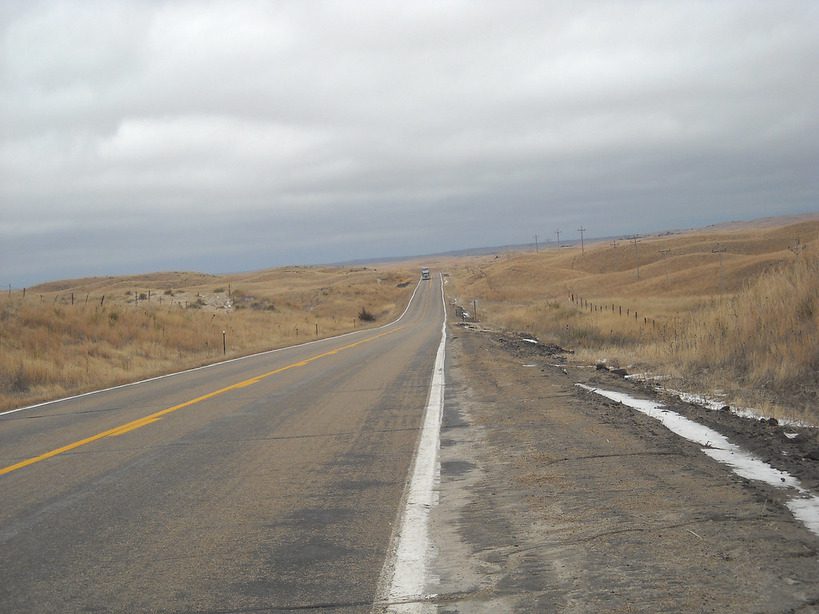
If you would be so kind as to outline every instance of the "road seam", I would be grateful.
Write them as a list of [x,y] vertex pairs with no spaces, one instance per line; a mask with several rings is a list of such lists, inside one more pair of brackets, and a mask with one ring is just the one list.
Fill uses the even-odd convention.
[[438,486],[440,479],[439,444],[444,401],[445,374],[446,308],[443,286],[443,276],[441,276],[441,296],[444,315],[439,346],[437,351],[422,428],[410,475],[402,500],[400,517],[394,526],[387,558],[381,573],[378,586],[376,608],[386,608],[387,612],[416,613],[432,611],[433,605],[430,600],[434,595],[425,595],[427,558],[430,550],[428,525],[431,508],[438,503]]
[[166,415],[221,395],[227,392],[247,387],[274,375],[287,371],[294,368],[306,366],[322,358],[334,355],[342,351],[367,343],[398,331],[402,327],[398,327],[358,341],[307,358],[233,384],[131,421],[96,434],[5,467],[0,468],[0,477],[12,472],[49,459],[110,436],[120,436],[153,423],[157,421]]

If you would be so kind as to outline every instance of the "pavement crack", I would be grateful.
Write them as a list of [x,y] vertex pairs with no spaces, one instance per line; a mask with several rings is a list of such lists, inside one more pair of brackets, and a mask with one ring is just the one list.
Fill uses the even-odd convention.
[[678,452],[652,451],[643,451],[641,452],[622,453],[602,454],[588,455],[572,457],[565,457],[557,459],[553,459],[545,462],[546,465],[550,465],[568,461],[586,460],[625,457],[648,456],[682,456],[682,454]]
[[504,551],[508,554],[517,554],[541,549],[550,546],[558,547],[588,543],[603,538],[628,533],[663,531],[686,527],[709,522],[742,522],[770,520],[767,516],[749,516],[745,517],[729,516],[707,516],[678,523],[636,527],[628,527],[601,532],[585,537],[569,540],[557,540],[550,542],[541,542],[524,548],[514,547],[499,548],[498,551]]

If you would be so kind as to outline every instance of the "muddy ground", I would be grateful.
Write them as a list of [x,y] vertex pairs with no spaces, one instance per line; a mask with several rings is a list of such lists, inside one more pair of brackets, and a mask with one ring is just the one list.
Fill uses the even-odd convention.
[[[622,391],[649,399],[655,391],[609,372],[573,363],[554,349],[523,342],[519,337],[453,327],[447,347],[447,388],[441,442],[440,502],[432,511],[432,538],[437,548],[428,589],[441,612],[819,612],[819,539],[793,518],[783,503],[788,492],[742,478],[702,453],[700,447],[673,434],[653,418],[578,388],[576,382]],[[664,399],[669,408],[707,424],[780,469],[788,470],[811,489],[819,487],[816,432],[804,428],[794,440],[783,436],[799,429],[777,427]]]

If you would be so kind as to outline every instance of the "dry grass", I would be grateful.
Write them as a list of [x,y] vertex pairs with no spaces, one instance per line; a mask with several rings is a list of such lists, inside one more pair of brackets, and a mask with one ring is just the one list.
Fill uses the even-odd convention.
[[[119,278],[95,278],[51,283],[0,297],[0,410],[134,380],[223,359],[223,330],[227,344],[227,358],[345,332],[355,328],[382,324],[401,313],[414,287],[418,272],[413,268],[393,265],[375,268],[338,268],[296,267],[221,277],[190,273],[165,273]],[[376,318],[371,322],[361,322],[358,316],[363,308]]]
[[742,225],[738,227],[643,238],[636,245],[625,241],[588,247],[582,256],[577,248],[465,260],[452,266],[448,291],[466,305],[477,299],[480,320],[508,330],[525,331],[576,350],[580,359],[591,362],[603,359],[633,368],[676,376],[678,385],[706,394],[722,389],[731,403],[752,405],[780,416],[798,417],[819,424],[817,401],[819,362],[819,219],[814,216],[794,224]]

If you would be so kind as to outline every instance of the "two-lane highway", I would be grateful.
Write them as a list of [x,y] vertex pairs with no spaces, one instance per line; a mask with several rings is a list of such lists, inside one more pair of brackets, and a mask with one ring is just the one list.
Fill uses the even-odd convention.
[[371,608],[423,418],[444,312],[439,278],[421,282],[403,318],[388,326],[294,347],[0,416],[0,612],[170,611],[245,611],[336,606],[364,612]]

